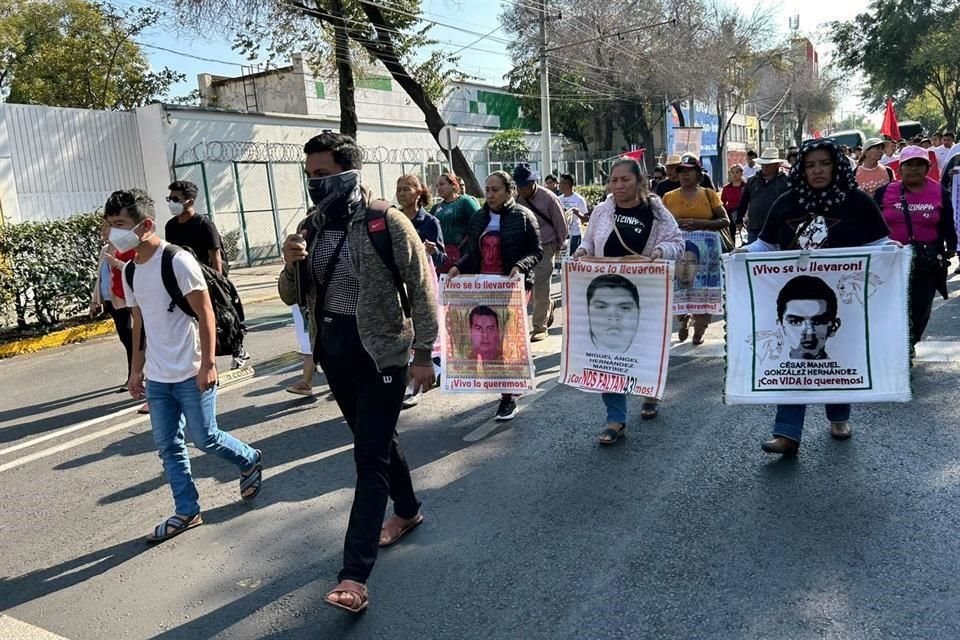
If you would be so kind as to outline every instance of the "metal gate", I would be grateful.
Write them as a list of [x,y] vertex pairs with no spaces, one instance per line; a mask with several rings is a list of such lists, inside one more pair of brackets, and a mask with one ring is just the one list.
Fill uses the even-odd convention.
[[219,229],[227,258],[232,266],[250,266],[274,262],[280,260],[283,238],[296,230],[296,225],[305,217],[308,205],[306,187],[302,164],[297,162],[244,161],[220,162],[208,160],[178,164],[173,167],[175,179],[192,181],[200,187],[196,205],[197,214],[209,215]]

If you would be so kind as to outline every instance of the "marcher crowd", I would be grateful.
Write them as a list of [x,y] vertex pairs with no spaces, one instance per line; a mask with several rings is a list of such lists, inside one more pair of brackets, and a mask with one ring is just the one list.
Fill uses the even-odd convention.
[[[556,315],[550,289],[555,260],[565,249],[571,260],[603,258],[680,261],[698,249],[684,242],[683,231],[717,231],[725,251],[748,252],[857,247],[897,243],[914,247],[909,311],[912,345],[921,340],[937,291],[946,296],[946,263],[956,252],[957,236],[948,188],[960,155],[949,131],[938,144],[923,139],[895,151],[894,142],[871,138],[860,148],[846,151],[831,140],[814,140],[780,158],[778,149],[749,152],[747,166],[731,166],[728,183],[718,191],[695,155],[669,156],[649,181],[639,163],[627,157],[611,163],[605,197],[591,209],[569,173],[544,179],[526,163],[486,177],[483,204],[464,192],[462,181],[453,173],[442,173],[433,185],[439,201],[430,208],[431,190],[418,175],[404,175],[396,181],[395,207],[374,198],[361,182],[361,150],[349,136],[326,131],[304,144],[304,163],[312,209],[283,244],[279,294],[294,316],[304,376],[287,391],[310,396],[318,364],[353,435],[357,479],[337,585],[326,595],[326,603],[356,614],[368,606],[367,582],[381,547],[391,546],[425,520],[395,428],[402,408],[415,405],[437,382],[433,348],[438,335],[437,277],[482,274],[522,277],[532,314],[530,343],[545,339]],[[144,405],[174,498],[175,513],[154,528],[147,540],[164,541],[202,523],[199,496],[191,474],[185,432],[202,451],[222,457],[237,467],[240,499],[251,500],[262,490],[264,453],[219,430],[216,419],[217,355],[230,355],[238,368],[250,358],[243,346],[242,304],[229,283],[221,238],[210,219],[196,214],[197,185],[181,180],[170,185],[167,203],[173,217],[159,237],[153,200],[140,190],[116,191],[106,203],[101,275],[95,296],[110,312],[127,355],[128,379],[125,388]],[[799,333],[798,348],[816,352],[834,330],[830,307],[805,310],[802,297],[776,301],[781,321],[787,315]],[[800,449],[806,406],[776,406],[771,439],[761,444],[764,451],[788,456]],[[626,394],[602,393],[606,424],[596,437],[603,446],[618,442],[628,427]],[[678,341],[701,345],[712,316],[695,314],[678,318]],[[830,434],[840,440],[851,437],[850,404],[826,405]],[[633,295],[611,277],[587,297],[605,300]],[[509,421],[519,413],[515,395],[503,394],[494,418]],[[656,398],[644,397],[639,417],[656,419],[660,407]],[[469,320],[495,331],[496,315],[477,312]],[[394,513],[383,520],[390,500]]]

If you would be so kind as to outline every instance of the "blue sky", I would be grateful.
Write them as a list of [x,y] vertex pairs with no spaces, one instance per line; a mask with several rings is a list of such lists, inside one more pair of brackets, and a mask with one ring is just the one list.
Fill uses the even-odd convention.
[[[156,49],[144,48],[153,67],[161,68],[166,66],[186,74],[187,79],[175,87],[171,95],[185,95],[196,87],[196,75],[203,72],[228,76],[240,75],[240,64],[246,63],[239,54],[231,50],[229,36],[215,33],[185,34],[178,39],[165,29],[159,28],[143,35],[139,40],[144,44],[174,49],[186,54],[234,64],[198,60]],[[800,16],[801,31],[817,44],[822,60],[829,59],[830,51],[820,34],[822,24],[834,20],[846,20],[866,9],[867,0],[789,0],[779,4],[778,21],[785,36],[788,17],[795,14]],[[424,18],[456,26],[482,35],[499,27],[500,0],[423,0]],[[499,84],[512,63],[503,43],[492,40],[482,40],[461,54],[461,70],[492,84]],[[475,42],[480,36],[442,26],[435,26],[431,36],[441,42],[446,50],[454,50]],[[857,110],[858,102],[855,96],[859,89],[856,80],[846,93],[841,106],[845,112]],[[119,6],[150,4],[148,0],[112,0]],[[767,0],[741,0],[739,4],[744,11],[751,11],[756,4]],[[503,38],[503,31],[494,31],[492,38]]]

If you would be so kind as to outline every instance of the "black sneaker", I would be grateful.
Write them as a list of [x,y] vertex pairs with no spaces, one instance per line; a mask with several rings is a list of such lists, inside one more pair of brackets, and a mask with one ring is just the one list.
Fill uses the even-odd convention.
[[513,419],[518,413],[518,408],[515,400],[511,397],[507,398],[502,398],[499,404],[496,415],[496,421],[508,421]]

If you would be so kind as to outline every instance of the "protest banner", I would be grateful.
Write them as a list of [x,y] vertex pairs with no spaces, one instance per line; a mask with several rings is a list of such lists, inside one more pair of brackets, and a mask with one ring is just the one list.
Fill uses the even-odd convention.
[[674,263],[665,261],[640,261],[620,259],[581,259],[565,261],[563,269],[563,300],[564,324],[560,377],[562,383],[585,391],[623,393],[662,398],[667,375],[672,317]]
[[458,393],[501,393],[523,394],[534,391],[534,367],[530,348],[523,279],[519,276],[512,278],[493,275],[470,275],[453,278],[443,275],[440,280],[441,304],[440,327],[442,358],[441,391]]
[[727,320],[727,364],[724,401],[728,404],[778,404],[884,402],[906,402],[911,398],[907,304],[908,282],[912,250],[890,245],[889,246],[724,255]]
[[694,231],[682,233],[684,240],[684,253],[676,263],[673,299],[673,315],[698,314],[723,314],[723,281],[721,261],[722,247],[720,235],[717,231]]

